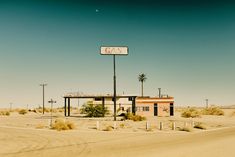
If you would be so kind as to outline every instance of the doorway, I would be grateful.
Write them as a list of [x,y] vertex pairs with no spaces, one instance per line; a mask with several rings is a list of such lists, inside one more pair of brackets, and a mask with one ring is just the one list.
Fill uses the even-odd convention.
[[158,104],[154,104],[154,116],[158,116]]

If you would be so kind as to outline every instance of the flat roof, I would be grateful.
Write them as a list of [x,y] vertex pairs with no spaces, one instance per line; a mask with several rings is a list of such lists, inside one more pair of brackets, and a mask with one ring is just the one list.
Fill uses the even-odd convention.
[[[112,98],[115,96],[111,95],[96,95],[82,94],[67,94],[62,97],[64,98]],[[136,98],[138,96],[134,95],[118,95],[115,97],[120,98],[128,98],[132,97]]]
[[[66,94],[62,97],[65,98],[113,98],[114,96],[110,94],[109,96],[109,94],[105,95],[93,95],[89,94],[77,93],[69,93],[67,94]],[[151,101],[156,100],[173,100],[174,102],[174,97],[169,97],[171,96],[165,97],[155,97],[145,96],[143,97],[135,95],[118,95],[115,97],[120,98],[130,98],[132,97],[137,98],[137,102],[139,99],[139,101],[144,100],[151,100],[149,101],[153,100]]]

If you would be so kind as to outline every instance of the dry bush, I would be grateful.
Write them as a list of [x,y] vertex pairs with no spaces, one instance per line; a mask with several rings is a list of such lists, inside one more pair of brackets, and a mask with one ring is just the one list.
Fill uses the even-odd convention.
[[125,124],[123,123],[122,122],[119,126],[121,127],[119,128],[123,128],[121,129],[125,128]]
[[76,128],[74,123],[70,121],[66,121],[65,124],[66,122],[67,127],[71,130]]
[[43,112],[42,108],[38,108],[34,110],[36,110],[36,113],[42,113]]
[[30,112],[37,113],[36,109],[29,109],[28,111]]
[[194,108],[189,108],[185,109],[181,114],[181,117],[188,118],[192,118],[190,117],[194,118],[202,116],[201,115],[199,111]]
[[112,131],[113,129],[113,127],[111,126],[107,126],[102,130],[105,131]]
[[234,110],[231,114],[231,117],[235,117],[235,112]]
[[64,130],[68,130],[75,129],[75,124],[73,122],[62,119],[56,119],[54,124],[52,125],[52,129],[58,130],[59,131]]
[[42,129],[46,127],[46,126],[42,124],[38,124],[34,127],[37,129]]
[[192,132],[192,128],[188,127],[183,127],[178,129],[181,131]]
[[21,109],[17,112],[20,114],[25,115],[28,111],[25,109]]
[[64,108],[57,108],[57,112],[64,112]]
[[52,110],[51,109],[47,108],[44,108],[44,112],[48,113]]
[[197,123],[194,127],[195,128],[205,130],[207,129],[206,125],[201,123]]
[[138,115],[133,115],[132,113],[129,113],[125,114],[125,119],[130,120],[137,121],[141,121],[146,120],[146,117],[145,117]]
[[210,108],[206,108],[201,111],[202,114],[205,115],[218,115],[219,116],[224,115],[224,111],[222,110],[218,107],[208,107]]
[[0,115],[6,116],[10,116],[10,112],[8,111],[0,111]]

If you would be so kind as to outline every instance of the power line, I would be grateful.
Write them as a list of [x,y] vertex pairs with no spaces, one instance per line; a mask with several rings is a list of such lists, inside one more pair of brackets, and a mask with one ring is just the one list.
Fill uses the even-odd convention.
[[206,103],[206,108],[208,108],[208,103],[209,99],[205,99]]

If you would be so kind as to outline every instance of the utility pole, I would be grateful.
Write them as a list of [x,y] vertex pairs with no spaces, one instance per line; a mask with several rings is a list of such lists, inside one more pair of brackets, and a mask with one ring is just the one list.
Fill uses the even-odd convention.
[[113,77],[114,83],[114,98],[113,96],[114,100],[114,121],[116,121],[116,66],[115,57],[115,53],[113,56],[113,60],[114,74],[114,79]]
[[[78,110],[79,108],[80,103],[79,98],[78,99]],[[81,95],[79,93],[79,89],[78,92],[78,96]]]
[[12,105],[13,103],[11,101],[10,106],[10,113],[12,110]]
[[55,102],[52,98],[49,102],[48,100],[48,103],[51,103],[51,116],[50,125],[52,128],[52,115],[53,103],[56,103],[56,100]]
[[159,98],[161,98],[161,88],[158,88],[159,92]]
[[206,108],[210,107],[208,105],[208,101],[210,100],[206,99],[205,98],[206,104]]
[[45,103],[45,97],[44,99],[45,95],[44,92],[45,94],[44,89],[46,85],[47,87],[47,84],[41,84],[39,85],[43,87],[43,113],[44,115],[45,106],[44,101]]

